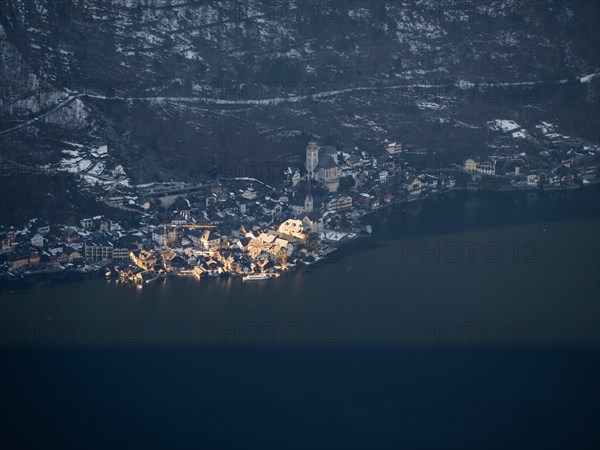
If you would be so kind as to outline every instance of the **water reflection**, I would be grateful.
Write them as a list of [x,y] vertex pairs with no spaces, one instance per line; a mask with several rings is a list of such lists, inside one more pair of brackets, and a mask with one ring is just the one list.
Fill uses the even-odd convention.
[[[401,343],[403,322],[433,324],[495,321],[503,325],[534,322],[539,326],[539,343],[584,343],[597,336],[599,252],[597,210],[583,197],[540,195],[539,202],[530,205],[525,197],[500,196],[489,198],[455,194],[447,201],[422,204],[420,213],[411,217],[406,211],[415,211],[415,205],[383,211],[368,218],[373,227],[373,237],[352,242],[331,255],[327,261],[263,282],[245,283],[239,278],[178,278],[159,281],[141,288],[102,279],[2,291],[0,306],[3,320],[12,322],[45,321],[47,316],[57,321],[98,321],[105,324],[135,322],[141,326],[140,342],[198,344],[201,337],[200,324],[205,321],[228,324],[273,321],[281,323],[296,322],[307,328],[315,322],[333,321],[339,326],[341,343]],[[480,243],[476,264],[465,258],[454,259],[445,254],[424,256],[419,252],[402,259],[407,243],[433,249],[473,241]],[[496,244],[504,251],[498,261],[481,260],[481,247],[488,242]],[[530,241],[538,247],[537,260],[531,264],[524,260]],[[571,215],[571,221],[562,221],[565,212]],[[515,258],[515,243],[520,252]]]

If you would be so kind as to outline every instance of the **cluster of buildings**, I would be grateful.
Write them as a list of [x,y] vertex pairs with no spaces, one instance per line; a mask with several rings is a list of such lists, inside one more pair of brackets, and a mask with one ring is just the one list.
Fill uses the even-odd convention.
[[[368,228],[362,219],[365,215],[389,204],[412,200],[455,189],[485,188],[490,178],[497,182],[494,187],[504,189],[575,186],[597,182],[600,157],[600,148],[588,148],[544,151],[533,157],[522,154],[506,157],[469,158],[461,165],[452,164],[445,167],[428,168],[414,158],[421,153],[399,143],[385,143],[379,153],[374,155],[357,149],[340,151],[333,146],[309,142],[305,150],[304,165],[287,167],[281,186],[271,187],[257,180],[239,179],[214,181],[176,198],[167,211],[150,203],[134,212],[126,225],[103,216],[83,217],[78,224],[65,225],[51,224],[35,218],[22,228],[0,227],[0,279],[10,280],[37,273],[51,273],[72,270],[87,272],[102,269],[123,279],[143,283],[172,275],[211,276],[259,274],[274,274],[321,259],[343,241],[357,236]],[[157,188],[147,187],[148,191],[156,192]]]
[[101,269],[121,279],[143,284],[172,275],[212,276],[262,274],[275,274],[318,259],[330,249],[326,242],[322,242],[312,221],[291,218],[272,221],[257,220],[255,225],[244,225],[237,221],[226,206],[219,208],[210,206],[214,213],[214,223],[207,219],[206,207],[186,207],[163,216],[145,214],[140,216],[137,226],[127,228],[102,216],[82,218],[78,226],[51,226],[39,219],[32,220],[22,230],[11,227],[0,227],[1,250],[0,257],[0,278],[10,281],[37,274],[48,274],[67,271],[93,272]]
[[599,178],[600,158],[600,147],[582,147],[577,149],[572,148],[560,150],[555,149],[542,151],[533,157],[529,156],[524,153],[508,157],[489,157],[484,159],[470,158],[465,160],[463,170],[470,175],[470,184],[479,187],[487,187],[485,177],[497,185],[501,185],[501,190],[536,189],[542,189],[547,190],[569,188],[576,188],[584,185],[597,183]]
[[496,161],[491,159],[479,160],[471,159],[467,159],[464,163],[464,169],[468,172],[474,174],[481,174],[495,176],[496,174]]

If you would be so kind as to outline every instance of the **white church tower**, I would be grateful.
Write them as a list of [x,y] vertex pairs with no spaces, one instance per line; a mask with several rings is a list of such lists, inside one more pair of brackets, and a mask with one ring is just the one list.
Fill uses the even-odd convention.
[[310,213],[313,212],[313,199],[312,195],[311,182],[310,177],[307,181],[308,186],[308,190],[304,203],[304,212]]
[[314,179],[314,172],[318,165],[319,157],[318,152],[319,154],[319,149],[317,143],[313,141],[310,141],[306,149],[306,169],[308,173],[308,177]]
[[304,212],[308,212],[309,213],[313,211],[313,199],[311,193],[309,192],[305,198],[304,207]]

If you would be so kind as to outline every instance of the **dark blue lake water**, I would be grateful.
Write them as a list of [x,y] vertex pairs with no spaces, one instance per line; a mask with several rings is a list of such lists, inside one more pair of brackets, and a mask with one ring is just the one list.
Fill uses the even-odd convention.
[[597,448],[600,443],[600,351],[599,262],[600,190],[593,188],[578,191],[535,194],[457,193],[380,212],[371,218],[373,237],[350,243],[325,263],[267,282],[244,283],[240,280],[179,279],[140,288],[95,280],[18,289],[4,288],[0,293],[0,411],[2,448],[279,449],[468,449]]

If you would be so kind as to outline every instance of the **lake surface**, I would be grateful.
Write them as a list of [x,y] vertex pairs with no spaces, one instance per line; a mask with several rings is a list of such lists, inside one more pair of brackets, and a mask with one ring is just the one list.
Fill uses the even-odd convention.
[[12,432],[7,434],[11,448],[304,448],[425,448],[490,449],[513,448],[596,448],[600,438],[595,426],[600,418],[600,278],[600,190],[595,187],[575,191],[531,194],[459,193],[391,208],[368,218],[373,227],[373,236],[353,242],[321,263],[274,280],[250,283],[235,279],[174,279],[141,288],[98,280],[4,290],[0,292],[0,335],[2,419]]

